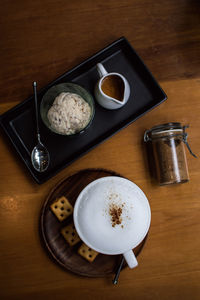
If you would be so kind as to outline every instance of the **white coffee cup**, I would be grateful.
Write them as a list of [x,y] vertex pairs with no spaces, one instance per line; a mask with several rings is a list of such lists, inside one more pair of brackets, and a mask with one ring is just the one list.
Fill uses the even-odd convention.
[[[110,73],[109,74],[101,63],[98,63],[96,66],[100,78],[96,84],[94,94],[95,92],[95,97],[98,103],[103,107],[111,110],[118,109],[124,106],[127,102],[129,98],[130,94],[130,88],[129,84],[127,80],[122,74],[114,72]],[[103,91],[102,86],[105,80],[109,77],[113,77],[113,76],[118,78],[121,82],[123,86],[123,89],[122,96],[121,100],[115,98],[107,94]]]
[[[73,216],[76,230],[83,242],[91,248],[100,253],[111,255],[123,254],[127,263],[130,268],[135,268],[138,264],[137,260],[132,250],[134,248],[141,243],[148,232],[150,226],[151,216],[150,205],[143,191],[135,184],[129,180],[121,177],[113,176],[109,176],[95,180],[85,187],[79,195],[75,203]],[[113,208],[121,208],[121,213],[117,224],[113,218],[112,211]]]

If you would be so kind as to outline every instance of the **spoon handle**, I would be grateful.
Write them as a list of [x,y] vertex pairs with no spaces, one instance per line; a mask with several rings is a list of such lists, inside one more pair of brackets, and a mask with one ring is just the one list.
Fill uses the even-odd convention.
[[36,124],[37,136],[39,142],[40,140],[39,125],[38,112],[38,108],[37,93],[37,83],[35,82],[33,82],[34,95],[35,105],[35,110],[36,120]]
[[124,256],[123,256],[119,265],[116,273],[114,278],[112,282],[114,282],[112,283],[116,285],[118,282],[118,280],[120,273],[122,267],[125,259],[124,260]]

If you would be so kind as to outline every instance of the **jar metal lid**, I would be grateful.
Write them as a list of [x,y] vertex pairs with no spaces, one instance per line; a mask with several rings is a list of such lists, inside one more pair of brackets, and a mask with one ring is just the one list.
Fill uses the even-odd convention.
[[156,131],[176,129],[181,129],[183,128],[180,122],[168,122],[170,123],[166,123],[159,125],[157,125],[151,128],[150,130],[152,131]]
[[184,130],[184,127],[180,124],[182,123],[176,122],[169,122],[171,123],[160,124],[162,125],[157,125],[153,127],[149,130],[146,130],[144,136],[144,141],[146,142],[153,139],[153,138],[157,138],[157,135],[164,133],[165,137],[169,134],[169,135],[173,134],[174,135],[182,135]]
[[162,136],[157,137],[159,136],[157,135],[163,134],[163,138],[170,137],[175,137],[182,136],[183,141],[186,145],[191,155],[192,155],[196,158],[197,158],[195,154],[192,151],[187,141],[188,134],[187,134],[185,130],[190,126],[188,125],[186,125],[182,126],[181,123],[177,122],[170,122],[164,124],[153,126],[150,130],[146,130],[144,134],[144,141],[147,142],[154,140],[152,139],[162,138]]

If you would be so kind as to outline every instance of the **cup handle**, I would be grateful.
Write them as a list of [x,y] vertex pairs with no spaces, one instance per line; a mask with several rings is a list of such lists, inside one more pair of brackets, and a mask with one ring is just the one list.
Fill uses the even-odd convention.
[[108,73],[104,67],[101,63],[99,63],[96,65],[99,76],[102,77]]
[[132,250],[130,250],[124,253],[123,254],[124,257],[129,267],[130,268],[134,268],[138,266],[138,263],[136,258]]

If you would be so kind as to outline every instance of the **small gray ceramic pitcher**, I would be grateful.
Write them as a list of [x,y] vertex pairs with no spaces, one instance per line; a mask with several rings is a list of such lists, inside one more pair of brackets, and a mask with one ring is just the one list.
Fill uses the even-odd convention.
[[[113,110],[118,109],[124,106],[127,102],[129,98],[130,94],[130,87],[128,82],[124,76],[116,72],[108,73],[104,67],[101,63],[98,63],[96,67],[100,78],[97,83],[95,87],[95,96],[98,103],[103,107],[107,109]],[[118,94],[121,96],[117,97],[114,96]],[[104,87],[105,84],[105,89]]]

